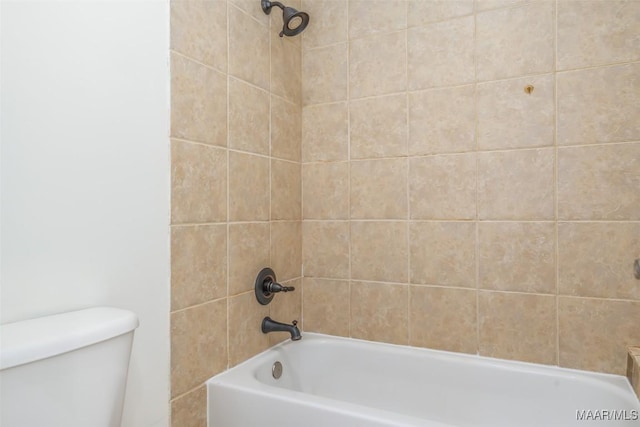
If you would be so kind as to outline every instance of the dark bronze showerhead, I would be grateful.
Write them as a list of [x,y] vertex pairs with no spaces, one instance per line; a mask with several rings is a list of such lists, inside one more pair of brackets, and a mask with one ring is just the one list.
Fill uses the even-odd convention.
[[285,6],[279,2],[267,0],[261,0],[262,9],[266,15],[270,14],[272,7],[277,6],[283,10],[283,28],[279,35],[283,38],[283,35],[290,36],[294,36],[300,34],[307,26],[309,22],[309,15],[304,12],[300,12],[291,7]]

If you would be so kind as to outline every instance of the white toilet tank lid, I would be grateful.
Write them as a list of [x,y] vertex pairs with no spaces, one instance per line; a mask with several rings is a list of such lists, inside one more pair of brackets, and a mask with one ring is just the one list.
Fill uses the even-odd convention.
[[65,353],[128,333],[138,327],[139,323],[137,316],[131,311],[108,307],[97,307],[0,325],[0,370],[6,369]]

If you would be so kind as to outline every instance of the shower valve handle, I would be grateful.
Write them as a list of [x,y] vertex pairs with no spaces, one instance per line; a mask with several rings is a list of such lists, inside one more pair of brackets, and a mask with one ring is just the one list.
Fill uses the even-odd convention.
[[269,281],[264,283],[264,291],[270,293],[287,292],[294,291],[296,287],[290,286],[284,286],[276,282]]

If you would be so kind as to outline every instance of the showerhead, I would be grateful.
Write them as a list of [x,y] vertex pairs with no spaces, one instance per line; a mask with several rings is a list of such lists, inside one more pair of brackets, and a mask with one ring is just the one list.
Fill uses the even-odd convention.
[[272,6],[277,6],[283,10],[283,28],[279,35],[283,38],[283,35],[290,36],[294,36],[300,34],[307,26],[309,22],[309,15],[304,12],[300,12],[291,7],[285,6],[279,2],[275,1],[273,2],[269,0],[261,0],[262,11],[263,10],[265,14],[270,14]]

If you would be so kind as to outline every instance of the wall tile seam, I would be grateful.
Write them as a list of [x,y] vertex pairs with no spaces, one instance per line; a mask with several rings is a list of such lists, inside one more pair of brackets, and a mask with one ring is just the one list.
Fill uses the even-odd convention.
[[[244,10],[241,6],[237,4],[232,1],[227,1],[228,7],[231,7],[242,13],[250,18],[261,26],[269,28],[271,20],[269,16],[265,15],[265,19],[266,20],[262,21],[254,16],[251,12]],[[229,25],[226,30],[229,31]],[[229,16],[229,13],[226,14]]]
[[271,90],[271,88],[266,88],[259,86],[254,83],[247,80],[228,71],[222,71],[219,69],[201,62],[196,59],[177,51],[170,51],[170,52],[187,60],[210,70],[214,71],[222,77],[235,80],[260,91],[268,95],[275,97],[292,105],[298,107],[302,107],[302,101],[297,102],[278,93]]
[[[410,4],[407,4],[406,10],[405,21],[408,30],[404,32],[405,38],[404,42],[406,51],[404,56],[405,60],[404,72],[405,74],[405,92],[404,96],[405,106],[405,124],[406,128],[405,143],[405,150],[409,155],[409,143],[411,139],[410,131],[411,127],[410,113],[409,84],[409,26]],[[411,162],[408,156],[405,162],[406,175],[405,173],[406,183],[406,205],[407,209],[406,218],[410,221],[412,208],[411,197]],[[407,236],[405,249],[407,254],[406,284],[409,285],[411,276],[411,259],[410,254],[411,250],[410,229],[411,224],[408,221],[405,226],[405,232]],[[412,294],[412,288],[409,286],[407,292],[407,342],[410,343],[412,335],[412,312],[411,308]]]
[[559,299],[567,300],[571,299],[588,300],[604,302],[621,302],[632,303],[636,304],[640,306],[640,299],[613,298],[583,296],[560,294],[556,297]]
[[272,156],[268,154],[259,153],[240,149],[234,148],[228,148],[229,153],[234,153],[254,156],[269,160],[281,161],[293,164],[300,164],[300,162],[284,158],[280,158]]
[[211,304],[223,301],[223,300],[227,300],[228,296],[226,294],[225,296],[216,298],[185,307],[178,309],[175,310],[171,309],[170,312],[171,315],[181,313],[192,309],[199,308],[208,304]]
[[184,228],[189,228],[206,227],[225,226],[229,223],[225,221],[221,221],[223,222],[213,222],[191,223],[174,223],[170,224],[171,229]]
[[250,87],[259,91],[264,95],[270,95],[279,97],[284,100],[290,103],[296,105],[291,101],[289,101],[285,98],[279,95],[272,93],[270,89],[266,89],[242,78],[236,76],[230,73],[228,76],[229,81],[233,80],[244,84]]
[[206,385],[206,381],[192,388],[187,391],[173,397],[170,397],[169,403],[171,404],[185,397],[191,393],[198,391]]
[[169,224],[173,227],[187,227],[210,226],[219,226],[228,225],[232,226],[237,225],[267,225],[271,222],[268,220],[251,220],[247,221],[227,221],[213,222],[191,223],[177,223]]
[[170,48],[170,53],[169,58],[171,63],[171,56],[174,55],[181,57],[186,60],[215,72],[221,76],[229,76],[228,72],[220,70],[220,69],[202,62],[197,59],[187,55],[181,52],[171,49]]
[[225,145],[218,145],[202,141],[200,141],[189,139],[184,139],[186,138],[172,136],[170,135],[169,137],[172,141],[189,144],[201,146],[203,147],[219,149],[223,150],[227,150],[228,147]]
[[[554,66],[555,72],[553,78],[554,124],[554,130],[553,134],[555,150],[554,157],[554,208],[555,220],[554,228],[555,236],[554,246],[555,290],[556,295],[560,295],[560,268],[559,221],[559,205],[560,201],[559,194],[559,158],[560,152],[558,148],[559,101],[558,92],[558,80],[557,76],[559,52],[558,51],[559,41],[558,36],[559,18],[559,12],[558,1],[556,0],[554,7],[554,12],[555,16],[554,23]],[[556,326],[556,352],[555,356],[557,365],[560,365],[560,350],[561,346],[560,333],[560,300],[557,296],[556,301],[556,316],[555,320]]]
[[[230,229],[229,220],[231,217],[231,210],[230,206],[231,196],[231,178],[230,173],[231,167],[229,150],[227,148],[226,158],[226,213],[227,225],[226,229],[227,235],[227,248],[226,271],[227,275],[226,280],[226,292],[227,296],[226,301],[226,324],[225,339],[226,351],[225,370],[229,368],[231,358],[230,341],[230,304],[229,300],[230,278],[230,258],[231,252],[230,243]],[[230,99],[230,80],[229,76],[231,57],[231,36],[230,38],[231,28],[230,3],[226,0],[227,34],[227,77],[226,105],[227,135],[227,147],[230,145],[231,137],[229,130],[230,128],[230,108],[231,104]],[[268,101],[271,102],[271,97]]]
[[[349,106],[351,102],[351,70],[352,48],[352,41],[349,37],[351,27],[350,23],[351,19],[351,15],[349,5],[349,0],[347,0],[346,9],[346,28],[347,54],[346,58],[347,100],[346,104],[347,112],[347,159],[349,162],[349,166],[347,169],[347,189],[348,193],[347,200],[347,211],[349,217],[352,209],[351,200],[351,168],[350,163],[352,159],[351,142],[351,110]],[[352,250],[352,230],[351,223],[349,223],[347,229],[348,243],[347,241],[348,269],[348,276],[350,280],[347,282],[348,292],[348,318],[347,335],[351,338],[353,333],[352,316],[353,312],[352,301],[352,284],[351,280],[353,275]]]
[[[350,160],[333,160],[311,161],[303,161],[301,165],[329,164],[372,161],[383,160],[395,160],[407,158],[411,159],[418,158],[426,158],[442,156],[450,156],[476,154],[507,153],[518,151],[532,151],[553,149],[555,145],[545,145],[543,146],[535,146],[519,147],[495,149],[474,150],[464,151],[444,152],[423,154],[390,156],[378,157],[373,157],[353,158]],[[634,143],[635,141],[629,142],[613,142],[605,143],[583,144],[574,146],[570,145],[562,146],[567,148],[572,147],[586,147],[608,145],[617,144]]]
[[558,220],[558,224],[576,224],[581,223],[588,224],[592,223],[599,224],[628,224],[626,223],[633,224],[640,224],[640,220],[635,220],[623,219],[617,220],[613,219],[609,220],[595,219],[582,220],[576,219],[565,219],[563,218]]
[[[554,69],[549,71],[533,73],[520,74],[513,76],[502,78],[486,80],[479,80],[475,78],[473,81],[439,86],[435,86],[416,89],[409,89],[402,91],[396,91],[388,92],[383,94],[369,95],[359,97],[351,98],[351,101],[359,101],[385,97],[390,97],[394,95],[400,95],[406,93],[412,94],[436,91],[443,91],[449,89],[453,89],[467,87],[476,84],[483,86],[495,83],[506,82],[515,80],[519,80],[527,78],[538,78],[551,76],[557,73]],[[307,103],[302,106],[304,107],[329,104],[334,104],[342,102],[346,102],[346,98],[324,102]],[[601,67],[592,67],[596,69]],[[576,69],[579,71],[583,69]]]
[[636,59],[616,62],[597,64],[578,68],[562,69],[556,69],[556,73],[559,75],[563,75],[567,73],[571,73],[583,71],[597,70],[597,69],[618,67],[628,65],[633,65],[640,64],[640,58]]
[[[402,222],[406,221],[417,224],[424,223],[455,223],[502,224],[506,224],[510,223],[517,224],[537,224],[541,223],[552,224],[592,224],[640,224],[640,220],[632,219],[561,219],[557,220],[553,219],[537,219],[533,218],[525,219],[482,219],[477,220],[473,219],[432,219],[412,218],[408,220],[392,218],[357,218],[340,217],[336,218],[303,218],[301,222],[316,223],[334,223],[357,222]],[[264,224],[266,221],[260,222],[235,222],[232,224]],[[297,222],[297,220],[276,220],[283,222]],[[190,225],[209,225],[207,224],[187,224]],[[212,223],[212,225],[221,224],[225,223]],[[183,224],[173,224],[179,226]]]
[[327,44],[309,47],[305,47],[303,42],[302,51],[302,55],[306,52],[311,52],[327,48],[335,47],[340,45],[349,43],[349,40],[345,39],[345,40],[335,42]]
[[618,141],[604,142],[586,143],[580,144],[561,144],[557,145],[558,150],[561,151],[568,149],[584,148],[595,147],[616,146],[621,145],[627,145],[640,144],[640,140],[633,139],[633,140]]
[[293,224],[298,223],[302,221],[301,219],[271,219],[273,220],[269,220],[269,223],[285,223]]
[[477,54],[478,48],[478,30],[477,20],[478,14],[478,7],[477,0],[473,1],[473,32],[474,39],[473,43],[474,89],[474,122],[475,168],[475,232],[474,253],[475,269],[474,274],[476,292],[475,297],[475,325],[476,329],[475,344],[475,353],[480,355],[481,332],[481,328],[479,316],[480,310],[480,295],[477,291],[480,287],[481,282],[480,265],[480,191],[478,183],[480,182],[480,157],[477,153],[480,151],[479,112],[480,111],[479,104],[480,99],[479,94],[480,89]]
[[457,286],[430,284],[398,282],[393,282],[365,279],[359,279],[355,278],[351,279],[335,277],[305,276],[305,278],[317,280],[340,282],[346,282],[348,281],[374,285],[380,285],[405,286],[421,288],[430,288],[473,291],[480,293],[504,294],[528,296],[550,297],[562,299],[576,299],[593,300],[609,302],[628,302],[640,304],[640,299],[615,298],[583,296],[563,294],[503,290]]

